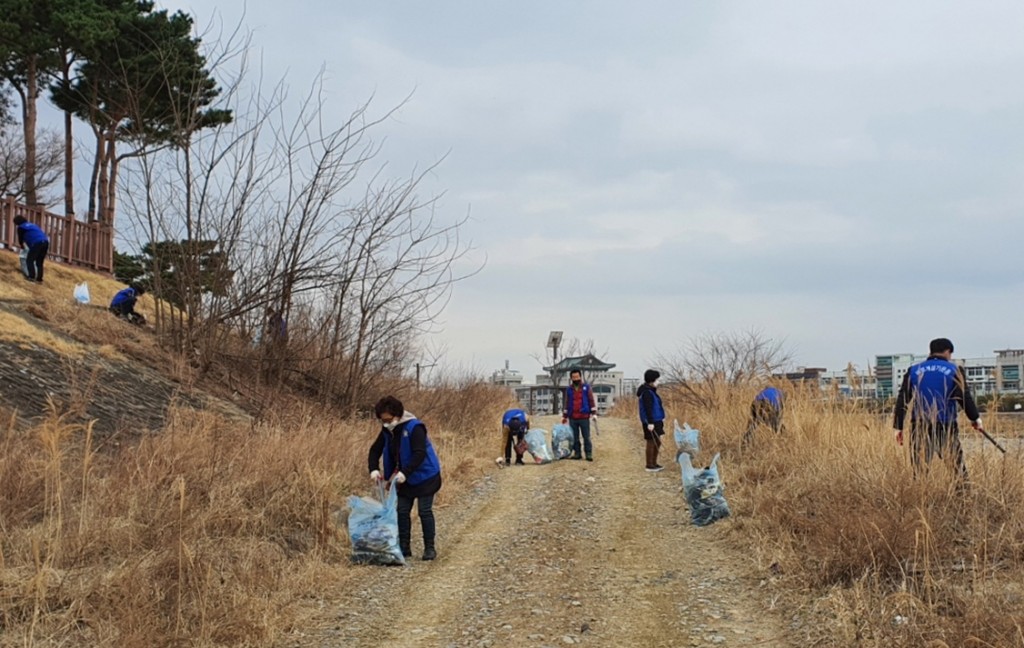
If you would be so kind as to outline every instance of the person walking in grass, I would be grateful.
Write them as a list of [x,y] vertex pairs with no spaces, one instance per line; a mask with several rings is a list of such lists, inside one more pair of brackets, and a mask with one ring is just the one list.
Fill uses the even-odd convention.
[[757,428],[762,425],[768,425],[775,433],[779,433],[783,430],[782,421],[784,398],[781,390],[773,386],[767,386],[758,393],[752,402],[748,427],[744,436],[743,443],[750,443]]
[[644,374],[644,383],[637,389],[639,416],[646,445],[646,464],[645,468],[647,472],[660,472],[664,467],[658,464],[658,456],[661,445],[661,438],[664,434],[664,425],[665,413],[662,401],[657,391],[660,372],[649,368]]
[[[584,452],[587,461],[593,461],[593,452],[590,433],[590,418],[597,418],[597,410],[591,386],[582,380],[581,370],[575,369],[570,372],[570,384],[564,392],[564,399],[562,423],[568,423],[573,431],[573,454],[571,458],[575,460],[582,460]],[[583,441],[581,454],[581,436]]]
[[965,483],[968,476],[959,435],[957,419],[960,407],[964,410],[974,429],[983,429],[979,411],[969,390],[963,368],[952,362],[953,344],[948,338],[937,338],[930,342],[928,359],[911,366],[906,373],[897,396],[894,413],[894,430],[897,443],[903,445],[906,414],[910,411],[910,456],[915,475],[936,456],[951,461],[957,476]]
[[[525,434],[530,425],[526,412],[521,409],[515,408],[505,411],[502,420],[504,465],[509,465],[513,448],[515,449],[516,458],[515,465],[524,465],[522,446]],[[517,440],[513,445],[513,438]]]
[[14,217],[13,221],[16,226],[19,245],[28,250],[27,255],[26,280],[43,283],[44,264],[48,251],[50,241],[45,232],[37,225],[28,221],[21,215]]
[[[375,404],[375,413],[382,426],[379,435],[369,449],[368,464],[371,481],[376,482],[388,479],[397,490],[397,507],[399,542],[402,553],[407,558],[411,557],[411,513],[413,502],[417,502],[423,537],[424,551],[422,559],[426,561],[434,560],[437,555],[435,545],[435,519],[432,507],[434,497],[442,485],[440,462],[427,433],[426,426],[411,413],[406,411],[402,402],[393,396],[385,396]],[[379,468],[383,458],[383,473]]]

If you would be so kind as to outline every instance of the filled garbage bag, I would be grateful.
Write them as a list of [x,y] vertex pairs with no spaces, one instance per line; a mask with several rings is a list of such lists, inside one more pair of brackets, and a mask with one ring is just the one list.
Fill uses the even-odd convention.
[[385,495],[381,486],[380,496],[382,501],[367,497],[349,496],[348,501],[350,512],[348,518],[348,527],[352,550],[351,559],[354,563],[388,565],[405,565],[405,560],[398,541],[397,502],[397,488],[391,487]]
[[673,434],[677,449],[677,461],[680,453],[686,452],[692,456],[696,456],[699,452],[700,447],[699,442],[699,430],[690,427],[689,423],[684,423],[684,427],[680,428],[677,420],[673,420],[674,431]]
[[573,438],[571,427],[566,424],[557,424],[553,427],[552,434],[552,442],[553,452],[555,459],[564,459],[568,457],[572,454]]
[[26,278],[29,277],[28,260],[28,248],[21,248],[19,252],[19,260],[20,268],[22,273]]
[[547,441],[547,432],[542,429],[537,428],[529,430],[525,435],[524,439],[527,445],[528,452],[533,456],[536,463],[542,464],[551,462],[554,458],[550,447]]
[[679,454],[678,461],[681,467],[684,495],[690,510],[692,523],[697,526],[706,526],[731,514],[723,493],[724,488],[719,475],[717,464],[720,455],[716,453],[708,468],[693,468],[690,455],[684,452]]

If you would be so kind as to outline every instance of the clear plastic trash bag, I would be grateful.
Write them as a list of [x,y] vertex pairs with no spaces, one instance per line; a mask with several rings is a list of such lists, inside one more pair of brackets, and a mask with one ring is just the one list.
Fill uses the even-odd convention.
[[400,547],[398,536],[397,505],[397,489],[393,486],[385,493],[382,485],[379,491],[380,501],[367,497],[349,496],[348,503],[350,510],[347,521],[352,550],[351,562],[363,564],[394,565],[405,565],[405,560]]
[[564,459],[568,457],[572,454],[573,440],[573,434],[570,426],[566,424],[557,424],[553,427],[552,434],[552,440],[553,452],[555,459]]
[[700,452],[699,434],[699,430],[691,428],[689,424],[684,422],[684,427],[680,428],[677,420],[673,420],[674,429],[673,434],[677,449],[677,460],[680,453],[686,452],[692,456],[696,456]]
[[730,515],[730,511],[723,492],[724,488],[719,475],[717,463],[720,455],[716,453],[709,466],[705,468],[695,468],[692,464],[690,454],[683,452],[678,456],[678,461],[681,467],[683,488],[686,501],[690,510],[692,523],[697,526],[705,526]]
[[536,428],[530,430],[525,434],[524,439],[527,445],[527,450],[534,458],[535,462],[541,464],[548,463],[554,460],[554,456],[548,443],[547,438],[547,432],[542,429]]

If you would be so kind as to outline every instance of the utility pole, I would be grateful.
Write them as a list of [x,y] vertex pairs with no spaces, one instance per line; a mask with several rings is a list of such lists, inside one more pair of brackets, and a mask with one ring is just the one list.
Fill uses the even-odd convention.
[[421,383],[421,369],[425,369],[430,368],[436,366],[436,363],[425,365],[418,362],[415,364],[416,374],[416,389],[419,390]]

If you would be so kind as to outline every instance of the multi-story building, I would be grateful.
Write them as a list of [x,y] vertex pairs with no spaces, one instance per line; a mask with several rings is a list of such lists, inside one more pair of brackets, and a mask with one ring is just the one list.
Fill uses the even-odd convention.
[[850,366],[845,370],[831,372],[823,370],[819,375],[819,386],[823,392],[830,393],[849,398],[860,399],[876,399],[877,387],[877,380],[870,370],[866,372],[857,371],[855,367]]
[[505,360],[505,368],[497,370],[492,373],[490,381],[494,384],[510,387],[517,387],[523,384],[523,376],[519,371],[510,369],[508,360]]

